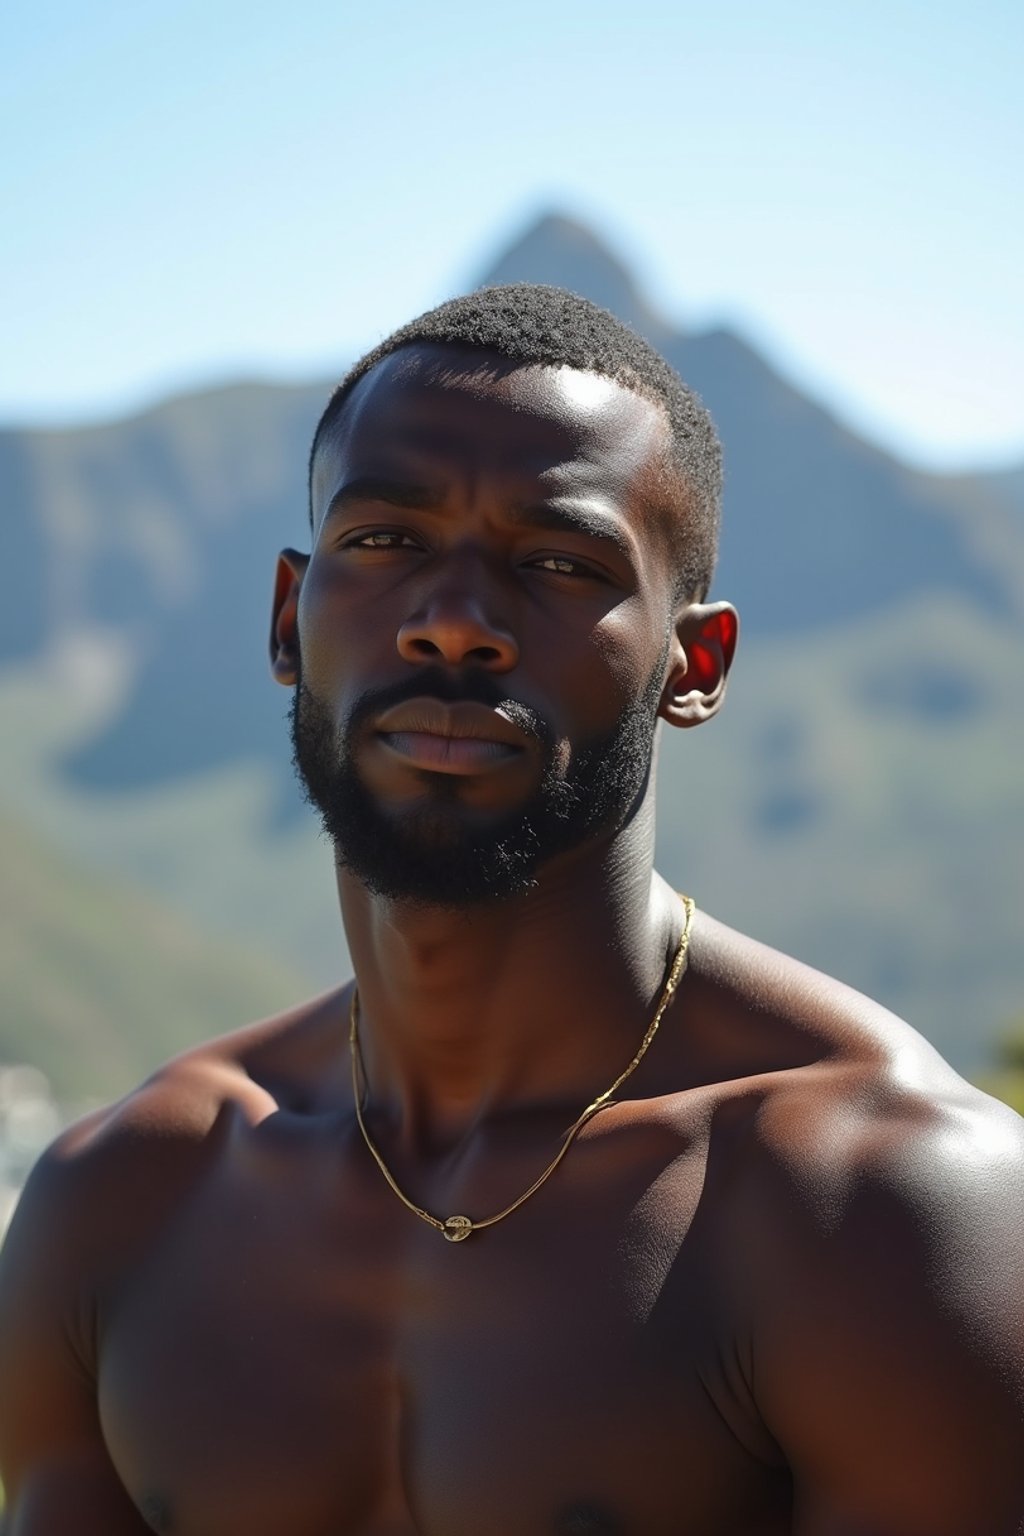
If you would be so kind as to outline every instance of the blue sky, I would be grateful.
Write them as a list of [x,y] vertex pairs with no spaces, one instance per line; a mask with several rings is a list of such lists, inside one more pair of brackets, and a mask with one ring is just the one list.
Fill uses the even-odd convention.
[[945,468],[1024,460],[1024,217],[1020,187],[1024,150],[1024,9],[1018,3],[866,0],[858,6],[718,0],[713,4],[532,0],[499,8],[453,0],[294,4],[35,2],[8,8],[0,29],[2,179],[0,421],[87,421],[129,410],[170,390],[248,373],[293,379],[330,373],[409,315],[467,284],[496,248],[539,210],[558,206],[591,222],[633,266],[660,308],[693,328],[722,321],[744,329],[789,375],[826,398],[845,419],[917,462]]

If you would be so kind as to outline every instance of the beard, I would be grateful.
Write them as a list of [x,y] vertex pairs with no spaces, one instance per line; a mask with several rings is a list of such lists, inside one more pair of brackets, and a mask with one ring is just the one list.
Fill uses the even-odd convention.
[[[556,736],[537,712],[505,696],[489,674],[469,675],[457,680],[443,671],[426,670],[392,687],[362,694],[339,730],[325,705],[303,682],[300,670],[290,714],[293,763],[307,802],[317,810],[339,866],[349,870],[372,894],[455,910],[519,895],[535,886],[538,866],[604,832],[613,832],[628,822],[642,799],[649,780],[667,645],[640,696],[627,706],[610,731],[576,749],[565,771],[559,771]],[[537,743],[543,765],[536,791],[521,805],[505,813],[484,817],[464,806],[457,778],[434,774],[423,797],[394,812],[385,811],[360,778],[350,748],[364,723],[394,705],[424,695],[450,702],[468,699],[501,710]]]

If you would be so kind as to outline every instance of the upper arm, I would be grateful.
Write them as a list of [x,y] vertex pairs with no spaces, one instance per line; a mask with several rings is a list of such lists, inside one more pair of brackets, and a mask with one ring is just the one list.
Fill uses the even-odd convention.
[[89,1221],[88,1199],[75,1184],[75,1174],[56,1151],[43,1157],[23,1194],[0,1255],[0,1473],[8,1501],[0,1522],[2,1536],[51,1536],[55,1532],[73,1531],[76,1536],[143,1536],[148,1528],[122,1486],[106,1452],[99,1420],[89,1346],[90,1324],[83,1236]]
[[891,1140],[813,1196],[773,1202],[771,1229],[760,1232],[762,1290],[754,1339],[754,1392],[766,1422],[789,1460],[793,1476],[799,1536],[1017,1536],[1024,1528],[1024,1124],[1008,1112],[945,1114],[918,1135],[897,1127]]

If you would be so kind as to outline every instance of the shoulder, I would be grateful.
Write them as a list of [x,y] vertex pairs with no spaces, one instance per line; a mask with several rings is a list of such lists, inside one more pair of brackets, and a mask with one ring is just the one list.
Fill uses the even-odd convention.
[[723,1091],[731,1169],[718,1227],[737,1329],[736,1343],[754,1402],[793,1469],[807,1506],[862,1521],[937,1532],[1009,1528],[1005,1511],[1022,1507],[1020,1442],[1024,1391],[1024,1120],[963,1081],[914,1030],[857,993],[746,940],[710,931],[696,974],[722,1020],[730,1018],[755,1069]]
[[[869,1284],[896,1266],[908,1285],[942,1286],[948,1302],[955,1291],[978,1296],[999,1281],[997,1271],[1012,1259],[1019,1284],[1024,1285],[1024,1122],[1014,1112],[950,1074],[909,1072],[893,1062],[868,1069],[826,1063],[810,1069],[766,1095],[752,1120],[747,1184],[751,1210],[760,1209],[772,1230],[759,1233],[767,1262],[793,1296],[805,1285],[848,1281]],[[896,1308],[899,1286],[889,1291]]]
[[38,1469],[60,1465],[47,1490],[63,1509],[76,1499],[77,1477],[105,1530],[136,1530],[138,1521],[110,1467],[96,1418],[96,1382],[103,1329],[119,1289],[171,1221],[181,1202],[210,1175],[241,1122],[254,1124],[281,1106],[299,1113],[331,1092],[337,1079],[340,993],[212,1042],[169,1063],[118,1103],[94,1112],[63,1133],[40,1158],[19,1201],[0,1252],[0,1465],[13,1497],[40,1485]]
[[199,1046],[168,1062],[121,1100],[90,1113],[62,1133],[39,1159],[21,1196],[0,1255],[0,1330],[5,1315],[20,1315],[22,1307],[60,1309],[78,1316],[87,1298],[170,1217],[177,1201],[210,1169],[237,1123],[255,1124],[281,1107],[300,1111],[341,1090],[342,990]]
[[277,1109],[309,1100],[322,1085],[334,1055],[336,1065],[345,1038],[341,1024],[344,989],[338,989],[294,1008],[206,1042],[169,1060],[125,1096],[84,1116],[59,1136],[42,1158],[28,1186],[110,1175],[127,1156],[148,1147],[155,1152],[205,1143],[223,1117],[237,1115],[253,1123]]
[[1024,1295],[1024,1120],[964,1081],[915,1030],[864,996],[705,917],[695,931],[688,1021],[709,1061],[702,1073],[712,1095],[720,1167],[728,1169],[728,1195],[717,1227],[724,1261],[740,1280],[737,1304],[763,1336],[786,1340],[831,1315],[839,1344],[855,1337],[840,1324],[864,1309],[893,1320],[960,1307],[1000,1316],[1004,1335],[1011,1294]]
[[732,1054],[721,1065],[773,1070],[826,1061],[886,1069],[895,1058],[941,1074],[950,1071],[934,1049],[909,1024],[857,990],[781,952],[740,933],[701,911],[695,917],[688,978],[700,1018],[709,1026],[721,1050]]
[[964,1081],[915,1029],[868,998],[837,981],[706,918],[695,934],[692,981],[698,1031],[711,1036],[727,1111],[737,1121],[745,1155],[742,1160],[752,1200],[780,1217],[787,1211],[811,1233],[819,1224],[835,1236],[865,1203],[888,1200],[907,1212],[945,1206],[956,1208],[971,1197],[979,1213],[1024,1195],[1024,1119]]

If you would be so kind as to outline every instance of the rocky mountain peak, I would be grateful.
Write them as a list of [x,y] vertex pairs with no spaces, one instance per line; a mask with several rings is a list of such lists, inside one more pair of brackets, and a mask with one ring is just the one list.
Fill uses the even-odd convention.
[[646,302],[628,267],[589,226],[563,213],[550,210],[534,219],[519,236],[506,245],[478,280],[477,287],[525,281],[567,287],[615,314],[657,345],[671,329]]

